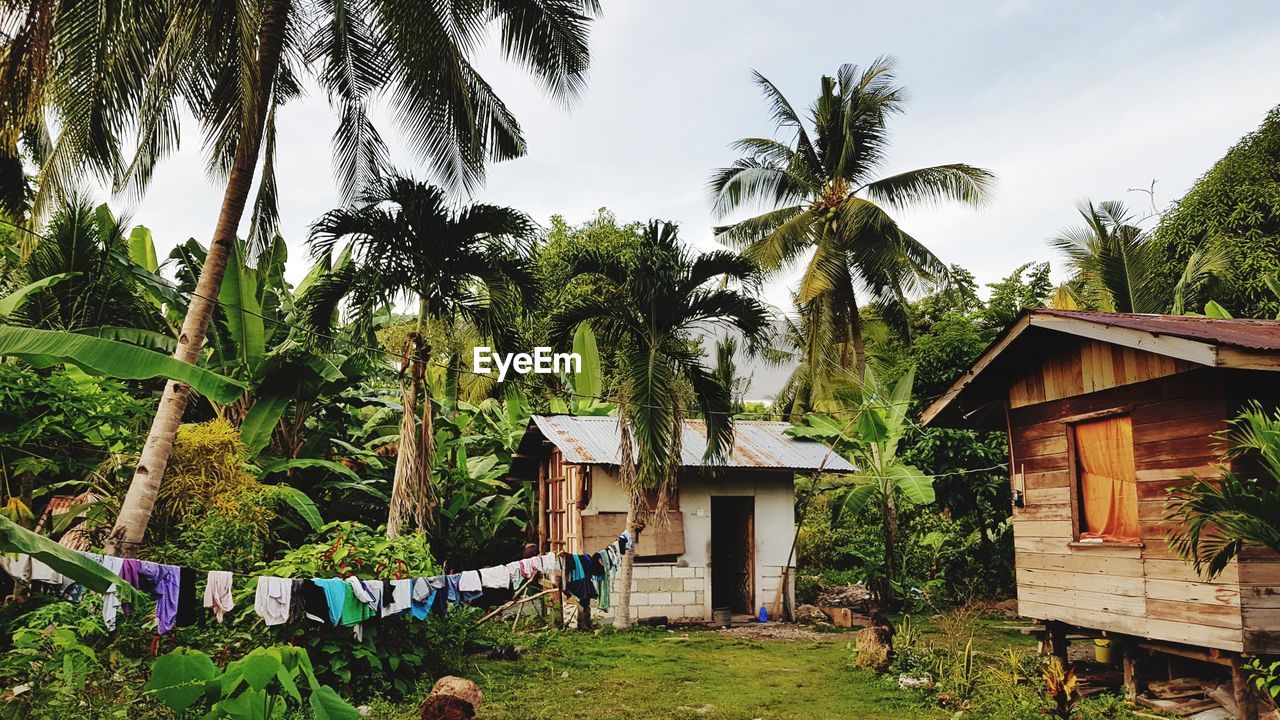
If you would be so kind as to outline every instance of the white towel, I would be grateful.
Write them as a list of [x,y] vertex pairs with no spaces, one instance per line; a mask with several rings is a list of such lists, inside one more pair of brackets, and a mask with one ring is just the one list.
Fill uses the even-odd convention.
[[[113,583],[102,596],[103,606],[103,616],[104,624],[108,630],[114,630],[116,626],[116,617],[121,604],[117,592],[117,586]],[[112,556],[105,556],[94,553],[85,553],[90,558],[118,576],[123,564],[123,558]]]
[[291,599],[292,581],[286,578],[267,576],[259,576],[255,600],[255,610],[267,626],[281,625],[287,621]]
[[384,592],[381,616],[386,617],[405,612],[411,608],[411,601],[413,580],[408,579],[390,581],[390,597]]
[[34,558],[30,558],[29,580],[33,582],[40,582],[61,585],[63,581],[63,575],[59,573],[43,562]]
[[488,588],[504,588],[509,586],[511,582],[511,574],[507,567],[503,566],[494,566],[492,567],[482,568],[479,572],[480,579],[483,587]]
[[458,583],[458,588],[459,592],[471,592],[482,591],[482,584],[479,572],[473,570],[462,572]]
[[234,608],[234,602],[232,594],[233,584],[233,574],[228,571],[210,571],[207,576],[205,592],[202,606],[212,609],[216,618],[219,623],[223,622],[225,613]]

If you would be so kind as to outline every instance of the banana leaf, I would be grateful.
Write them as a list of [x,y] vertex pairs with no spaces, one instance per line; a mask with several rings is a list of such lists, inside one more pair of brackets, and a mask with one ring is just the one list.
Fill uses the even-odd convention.
[[0,356],[18,357],[38,367],[47,367],[68,362],[90,372],[127,380],[140,380],[163,377],[183,382],[202,395],[218,403],[227,404],[242,396],[246,386],[242,383],[210,371],[153,351],[127,344],[81,334],[0,325]]
[[76,581],[93,591],[103,593],[115,584],[119,596],[126,602],[140,602],[144,597],[125,581],[92,560],[49,539],[24,528],[0,515],[0,552],[11,553],[23,553],[43,562],[57,572]]

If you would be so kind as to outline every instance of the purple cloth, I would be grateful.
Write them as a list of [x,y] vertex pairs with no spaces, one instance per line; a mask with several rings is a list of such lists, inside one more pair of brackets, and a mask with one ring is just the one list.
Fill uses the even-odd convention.
[[156,601],[157,633],[166,634],[172,630],[176,622],[179,602],[181,569],[175,566],[146,561],[140,561],[138,570],[139,576],[150,587],[146,588]]
[[[138,560],[131,558],[127,558],[122,561],[119,574],[120,577],[136,589],[141,588],[140,568],[141,564]],[[132,606],[128,602],[120,605],[125,612],[132,612]]]

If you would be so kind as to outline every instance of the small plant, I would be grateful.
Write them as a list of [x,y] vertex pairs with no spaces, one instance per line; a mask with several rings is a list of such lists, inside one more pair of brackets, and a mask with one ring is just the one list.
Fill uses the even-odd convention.
[[1049,712],[1051,716],[1063,720],[1073,720],[1076,708],[1080,698],[1078,690],[1078,680],[1074,669],[1065,667],[1060,659],[1056,656],[1050,659],[1043,672],[1042,676],[1046,685],[1046,690],[1054,705]]
[[976,655],[973,649],[973,639],[971,635],[968,642],[957,658],[951,675],[953,694],[961,700],[968,700],[973,693],[977,681],[979,670],[975,661]]
[[211,702],[206,718],[229,718],[237,720],[266,720],[284,716],[290,706],[303,706],[303,695],[299,686],[304,679],[308,694],[306,703],[315,717],[337,720],[353,720],[359,717],[358,712],[329,686],[319,684],[306,651],[296,647],[283,645],[257,649],[231,664],[220,674],[210,657],[197,650],[181,648],[159,658],[153,664],[151,680],[145,688],[178,716],[203,698]]
[[1256,687],[1273,699],[1280,696],[1280,660],[1268,663],[1264,663],[1261,659],[1254,658],[1243,667],[1251,676]]
[[895,630],[894,639],[895,651],[908,652],[916,648],[920,640],[922,632],[918,624],[912,619],[911,615],[907,614],[903,616]]

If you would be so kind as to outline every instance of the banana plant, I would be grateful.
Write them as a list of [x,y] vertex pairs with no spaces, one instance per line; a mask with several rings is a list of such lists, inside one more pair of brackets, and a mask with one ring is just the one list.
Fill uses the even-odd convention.
[[603,401],[604,382],[602,365],[595,337],[588,322],[584,321],[576,327],[573,339],[573,352],[577,354],[582,362],[578,372],[560,376],[560,382],[568,391],[568,399],[554,395],[549,402],[551,411],[556,414],[566,414],[578,416],[608,416],[615,410],[615,404]]
[[877,591],[886,606],[895,607],[898,569],[897,547],[899,535],[898,502],[904,500],[913,504],[929,504],[935,500],[933,478],[912,465],[902,462],[898,455],[898,446],[907,428],[915,370],[909,370],[892,386],[882,385],[868,367],[859,404],[849,408],[853,420],[842,423],[826,415],[810,413],[805,418],[807,424],[791,428],[786,432],[792,436],[812,438],[828,444],[852,463],[858,471],[836,479],[831,487],[837,494],[833,509],[833,523],[857,518],[870,504],[877,505],[882,519],[882,536],[884,551],[883,581]]

